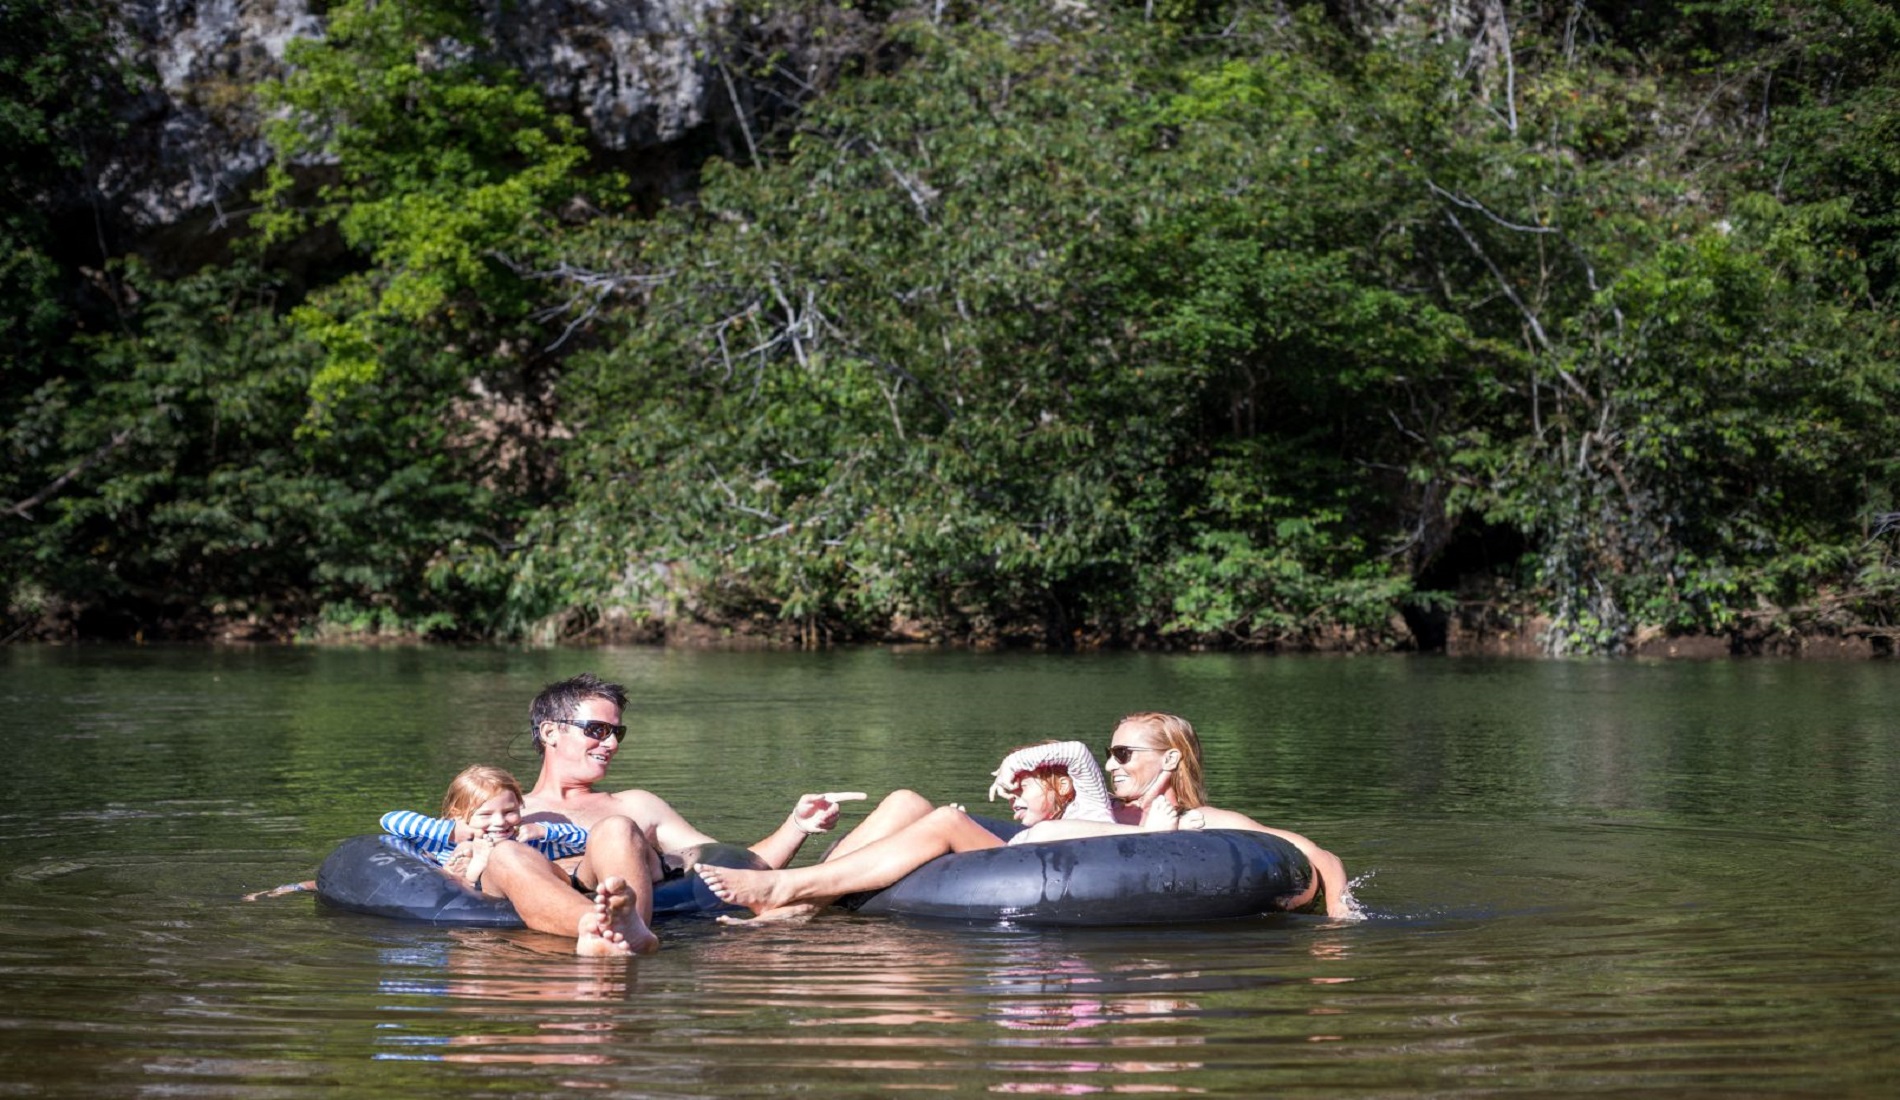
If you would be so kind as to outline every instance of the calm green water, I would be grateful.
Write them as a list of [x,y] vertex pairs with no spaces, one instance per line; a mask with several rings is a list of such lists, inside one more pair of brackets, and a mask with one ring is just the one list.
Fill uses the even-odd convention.
[[[1888,663],[1578,664],[1123,655],[1074,658],[868,651],[833,654],[0,648],[0,714],[13,754],[0,790],[0,1095],[519,1097],[1175,1093],[1238,1096],[1889,1096],[1900,1084],[1900,668]],[[243,905],[240,893],[308,876],[337,838],[370,830],[382,809],[432,803],[450,774],[478,758],[534,772],[518,733],[540,684],[588,668],[629,683],[636,697],[613,785],[653,788],[721,838],[749,842],[771,829],[803,790],[914,788],[977,803],[1003,750],[1045,736],[1101,741],[1129,709],[1175,709],[1195,719],[1208,745],[1214,801],[1305,832],[1343,855],[1369,920],[1284,917],[1220,926],[1074,932],[950,929],[839,915],[767,930],[664,924],[662,954],[630,962],[576,960],[533,933],[454,932],[324,912],[305,895]]]

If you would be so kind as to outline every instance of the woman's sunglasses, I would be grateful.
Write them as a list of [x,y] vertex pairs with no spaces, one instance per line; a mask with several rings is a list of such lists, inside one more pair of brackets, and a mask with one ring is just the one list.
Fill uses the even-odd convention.
[[596,741],[603,741],[610,735],[618,741],[624,741],[627,729],[624,724],[614,724],[599,720],[551,719],[557,722],[573,726],[579,729],[589,738]]
[[1106,755],[1119,764],[1126,765],[1134,753],[1144,751],[1161,752],[1166,750],[1146,746],[1112,745],[1106,751]]

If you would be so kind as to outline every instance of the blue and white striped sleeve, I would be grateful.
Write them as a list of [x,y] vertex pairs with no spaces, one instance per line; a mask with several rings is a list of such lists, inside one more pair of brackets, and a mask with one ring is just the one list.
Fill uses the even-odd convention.
[[452,835],[455,825],[454,820],[427,816],[413,811],[399,810],[385,814],[381,819],[381,827],[385,833],[410,840],[424,851],[435,856],[453,849]]
[[570,822],[543,822],[547,834],[530,843],[550,859],[554,859],[583,854],[589,835],[586,828]]

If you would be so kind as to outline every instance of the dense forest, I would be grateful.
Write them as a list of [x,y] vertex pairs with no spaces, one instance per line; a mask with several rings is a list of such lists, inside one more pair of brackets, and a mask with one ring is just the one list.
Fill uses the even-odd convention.
[[0,144],[9,165],[0,212],[0,638],[199,637],[567,640],[752,637],[806,645],[895,638],[974,643],[1385,649],[1508,635],[1553,654],[1625,652],[1674,636],[1747,649],[1847,638],[1884,652],[1900,619],[1900,14],[1879,0],[1302,2],[743,0],[720,59],[732,109],[686,150],[686,186],[654,189],[499,61],[473,5],[452,0],[332,0],[325,37],[293,44],[284,76],[224,93],[252,97],[275,154],[222,238],[171,251],[117,241],[83,217],[84,151],[124,137],[119,102],[145,78],[116,51],[111,4],[0,2]]

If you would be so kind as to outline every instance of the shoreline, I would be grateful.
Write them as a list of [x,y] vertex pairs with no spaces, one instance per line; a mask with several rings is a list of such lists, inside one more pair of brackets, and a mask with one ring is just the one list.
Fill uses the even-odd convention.
[[1818,624],[1804,631],[1750,624],[1725,633],[1670,634],[1655,628],[1643,629],[1612,654],[1551,654],[1543,644],[1551,622],[1543,617],[1512,618],[1488,607],[1478,614],[1459,614],[1443,625],[1441,645],[1420,646],[1416,635],[1398,618],[1377,636],[1343,629],[1322,630],[1303,642],[1263,645],[1077,633],[1063,644],[1027,634],[953,634],[916,621],[899,621],[883,634],[838,638],[804,625],[760,618],[732,623],[692,621],[663,624],[610,615],[580,631],[546,632],[536,639],[455,638],[394,629],[360,630],[290,621],[228,620],[184,631],[160,626],[127,634],[87,633],[59,624],[29,624],[0,639],[0,646],[160,645],[190,647],[393,647],[634,648],[784,652],[878,648],[980,652],[1105,653],[1119,652],[1222,653],[1329,656],[1426,656],[1560,660],[1579,658],[1712,660],[1730,658],[1821,660],[1877,660],[1895,657],[1900,626]]

